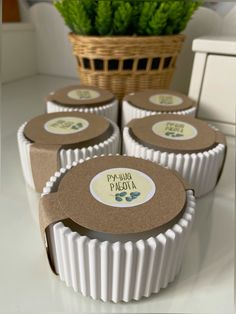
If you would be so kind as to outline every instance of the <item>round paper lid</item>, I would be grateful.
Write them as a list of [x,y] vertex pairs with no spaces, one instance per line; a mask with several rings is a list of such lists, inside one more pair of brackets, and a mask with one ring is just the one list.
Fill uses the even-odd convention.
[[83,145],[92,145],[97,142],[103,140],[103,138],[107,137],[111,130],[111,126],[108,120],[103,117],[96,115],[88,113],[72,112],[60,112],[58,113],[54,113],[44,114],[36,117],[29,121],[26,125],[24,129],[24,134],[27,139],[38,144],[53,145],[65,145],[76,144],[80,143]]
[[132,105],[141,109],[153,111],[168,112],[174,112],[176,111],[185,110],[193,107],[197,105],[190,98],[183,94],[175,91],[167,90],[151,89],[153,90],[148,90],[132,93],[134,94],[127,95],[124,99]]
[[91,107],[104,105],[114,100],[115,98],[113,94],[107,90],[103,90],[99,88],[91,86],[77,85],[71,85],[73,86],[68,86],[58,90],[54,92],[47,97],[47,100],[55,102],[59,105],[68,106],[91,106]]
[[121,234],[136,233],[154,229],[169,223],[181,214],[186,202],[186,193],[184,184],[178,176],[173,172],[155,164],[152,162],[132,157],[122,156],[106,156],[94,158],[74,167],[65,174],[59,184],[57,193],[57,200],[60,208],[65,216],[81,226],[94,231],[116,234]]
[[163,151],[181,153],[189,153],[205,151],[215,146],[218,142],[219,137],[217,132],[205,122],[201,120],[188,116],[168,114],[161,114],[133,120],[127,125],[130,127],[130,134],[136,141],[145,146],[151,148]]

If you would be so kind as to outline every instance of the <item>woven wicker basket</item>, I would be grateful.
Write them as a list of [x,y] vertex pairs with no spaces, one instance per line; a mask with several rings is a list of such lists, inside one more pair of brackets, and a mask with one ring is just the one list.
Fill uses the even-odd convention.
[[73,47],[73,53],[77,58],[79,74],[82,84],[97,86],[112,91],[120,100],[126,94],[139,90],[154,88],[168,88],[174,71],[177,57],[181,49],[184,39],[184,35],[180,34],[171,36],[129,36],[123,37],[117,36],[105,37],[81,36],[70,33],[69,37]]

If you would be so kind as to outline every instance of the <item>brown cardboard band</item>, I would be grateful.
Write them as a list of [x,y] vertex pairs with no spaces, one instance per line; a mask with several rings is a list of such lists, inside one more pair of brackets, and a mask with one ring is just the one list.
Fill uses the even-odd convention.
[[224,167],[227,154],[227,149],[226,138],[224,134],[219,131],[216,131],[216,140],[218,144],[221,144],[225,146],[225,152],[224,157],[221,168],[219,172],[219,173],[216,184],[218,183],[222,175]]
[[[66,217],[65,216],[63,212],[59,210],[59,207],[57,202],[57,198],[55,194],[51,193],[52,194],[46,195],[40,199],[39,206],[39,220],[41,233],[44,243],[49,263],[50,266],[52,271],[56,274],[57,274],[55,268],[53,259],[52,254],[51,243],[51,239],[49,235],[49,231],[50,223],[52,220],[55,222],[62,220]],[[47,208],[47,210],[44,209]]]
[[[94,158],[89,160],[73,168],[64,175],[58,186],[58,191],[53,193],[57,196],[57,201],[59,208],[59,212],[63,213],[63,217],[70,219],[78,225],[91,230],[108,233],[117,234],[125,234],[142,232],[160,227],[171,221],[183,210],[186,200],[186,195],[185,188],[182,182],[173,172],[168,170],[149,161],[130,157],[118,156],[104,156],[106,157]],[[138,170],[149,176],[155,184],[157,189],[155,195],[145,203],[137,206],[125,208],[109,206],[98,201],[92,196],[89,190],[89,185],[93,177],[98,173],[104,170],[113,168],[129,168]],[[44,229],[50,224],[55,222],[54,215],[50,218],[50,209],[45,207],[44,210],[48,212],[47,215],[48,219],[42,228]]]
[[41,234],[44,235],[46,227],[47,228],[52,222],[56,223],[54,222],[60,221],[67,218],[67,214],[65,214],[63,210],[61,210],[58,202],[57,193],[49,193],[51,194],[47,194],[40,198],[39,205],[39,218]]
[[35,190],[38,192],[41,192],[49,178],[58,170],[60,164],[59,161],[58,152],[61,147],[62,146],[56,145],[45,145],[34,143],[30,146],[30,157],[32,173],[33,178],[35,186]]
[[[110,122],[105,118],[90,114],[77,112],[69,113],[62,112],[62,113],[45,114],[37,117],[29,121],[24,128],[24,136],[28,139],[33,142],[30,146],[30,157],[32,173],[36,191],[41,192],[48,179],[60,168],[59,155],[60,149],[72,149],[88,147],[103,142],[110,137],[114,130]],[[82,131],[70,134],[57,134],[49,133],[45,128],[45,123],[56,118],[63,118],[66,117],[78,117],[84,119],[89,122],[89,126]]]
[[89,139],[91,140],[86,141],[82,141],[78,143],[72,144],[62,145],[61,148],[64,149],[74,149],[78,148],[80,149],[91,146],[104,142],[106,140],[113,134],[114,130],[113,126],[110,123],[108,127],[108,128],[105,133],[102,134],[97,137],[96,137],[94,133],[94,138]]
[[[185,191],[181,182],[171,172],[148,161],[140,160],[131,157],[115,156],[106,156],[102,158],[91,159],[67,172],[61,181],[58,190],[58,199],[61,207],[68,211],[68,217],[84,227],[95,231],[118,234],[121,233],[136,233],[156,228],[173,219],[176,214],[183,209],[186,199]],[[125,208],[117,207],[111,207],[96,200],[91,194],[88,187],[91,181],[96,174],[111,168],[129,168],[138,170],[149,176],[153,181],[157,188],[155,195],[147,202],[138,206]],[[168,200],[170,197],[176,201],[170,204]],[[159,175],[152,175],[157,171]],[[83,184],[81,184],[81,178],[83,178]]]
[[[39,211],[40,219],[40,228],[42,237],[44,240],[45,246],[48,252],[50,252],[49,245],[50,247],[50,240],[49,242],[50,237],[47,231],[50,226],[60,221],[67,227],[69,227],[73,232],[77,232],[81,235],[86,234],[88,229],[75,222],[71,219],[67,217],[66,213],[61,210],[58,210],[59,206],[57,198],[57,193],[47,194],[47,200],[45,201],[40,200],[40,207]],[[182,215],[184,207],[173,219],[158,227],[154,229],[157,234],[164,232],[170,228],[179,221]],[[145,232],[139,232],[140,238],[142,235],[142,233],[145,234]],[[127,236],[132,233],[123,233]],[[49,256],[49,261],[52,260]],[[178,175],[179,179],[181,177]],[[53,212],[50,210],[53,209]],[[111,235],[115,234],[110,233]]]
[[[166,152],[181,153],[193,153],[205,151],[210,149],[216,146],[216,131],[209,127],[207,123],[199,119],[194,118],[189,116],[175,115],[171,114],[163,114],[161,115],[154,115],[139,119],[135,119],[131,121],[128,125],[130,134],[137,142],[146,147]],[[183,140],[177,140],[165,138],[154,133],[152,129],[153,125],[158,122],[162,122],[163,121],[176,121],[183,122],[187,123],[191,125],[197,130],[197,134],[194,138]]]
[[138,118],[133,119],[125,126],[131,129],[135,124],[137,122],[135,121],[139,119],[136,119]]
[[[77,107],[89,106],[90,107],[96,107],[100,106],[105,105],[115,100],[115,96],[109,91],[101,89],[96,87],[83,85],[71,85],[73,86],[68,86],[58,90],[48,96],[47,95],[46,101],[50,101],[55,103],[58,105]],[[85,89],[94,91],[100,94],[99,95],[98,97],[93,99],[75,99],[68,97],[68,93],[74,90],[82,90],[80,89]]]
[[[125,96],[124,100],[130,103],[131,105],[140,109],[152,111],[163,112],[173,112],[190,109],[190,108],[195,107],[196,107],[196,103],[187,96],[181,93],[169,90],[159,89],[150,89],[152,90],[147,90],[138,92]],[[150,97],[154,95],[164,95],[162,94],[167,94],[172,96],[176,96],[182,99],[182,103],[178,105],[169,105],[167,106],[155,104],[150,101]]]
[[[63,146],[77,144],[81,143],[83,147],[87,147],[91,145],[91,141],[94,142],[94,140],[101,142],[100,138],[105,138],[103,137],[111,134],[111,126],[109,121],[103,117],[96,115],[88,113],[72,112],[59,112],[53,113],[45,114],[38,116],[30,120],[26,125],[24,129],[24,135],[27,139],[31,141],[39,144],[52,145],[59,145]],[[49,132],[45,129],[45,123],[51,120],[58,118],[69,118],[67,117],[80,118],[85,120],[89,123],[88,127],[81,131],[70,134],[56,134]]]
[[[63,219],[59,221],[62,222],[64,226],[69,228],[72,230],[70,231],[76,232],[80,235],[82,236],[85,235],[85,236],[89,234],[89,229],[86,228],[79,225],[72,220],[70,219]],[[169,228],[171,228],[176,224],[177,224],[183,215],[185,208],[183,208],[183,210],[179,212],[179,214],[174,218],[170,221],[163,225],[156,228],[152,230],[152,234],[153,233],[155,232],[156,235],[166,232]],[[146,232],[142,232],[135,234],[141,238],[139,239],[145,238]],[[132,234],[130,233],[126,234],[122,234],[122,236],[124,236],[128,238],[129,236],[132,237]],[[109,236],[114,237],[114,234],[108,233],[106,233],[106,236]],[[99,233],[102,234],[102,232]]]
[[[63,175],[54,186],[51,193],[43,196],[40,200],[39,214],[40,220],[40,228],[43,237],[48,258],[52,271],[56,274],[53,258],[49,230],[50,226],[60,221],[67,227],[81,235],[86,234],[86,229],[97,231],[103,233],[128,235],[133,233],[137,233],[141,236],[145,234],[145,231],[155,230],[156,234],[164,232],[178,222],[182,215],[186,205],[186,192],[189,188],[183,179],[174,171],[170,171],[151,162],[136,158],[121,156],[105,156],[91,159],[74,167]],[[90,193],[88,187],[91,180],[96,174],[104,170],[115,167],[120,168],[124,167],[142,171],[147,175],[155,182],[157,194],[154,194],[153,198],[146,203],[134,207],[122,208],[116,208],[102,204],[96,200]]]

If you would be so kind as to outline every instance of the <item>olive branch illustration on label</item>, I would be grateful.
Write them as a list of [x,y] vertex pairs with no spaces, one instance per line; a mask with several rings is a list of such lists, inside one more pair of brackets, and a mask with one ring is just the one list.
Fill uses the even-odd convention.
[[134,192],[130,192],[130,193],[128,196],[127,192],[123,192],[117,193],[115,195],[115,199],[117,202],[121,202],[125,200],[128,202],[130,202],[134,200],[140,196],[141,194],[140,192],[136,191]]
[[177,133],[168,131],[166,132],[165,133],[166,136],[175,137],[181,137],[184,135],[180,133]]

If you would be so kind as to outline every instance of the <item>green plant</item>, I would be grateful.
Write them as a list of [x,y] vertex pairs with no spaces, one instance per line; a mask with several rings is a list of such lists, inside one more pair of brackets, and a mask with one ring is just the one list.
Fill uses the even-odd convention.
[[60,0],[53,2],[55,6],[65,20],[66,25],[70,28],[73,33],[83,35],[100,35],[104,36],[111,35],[166,35],[177,34],[183,31],[194,12],[202,2],[202,0],[151,0]]

